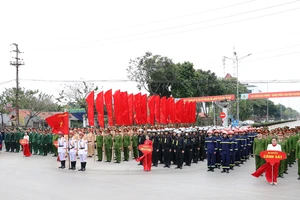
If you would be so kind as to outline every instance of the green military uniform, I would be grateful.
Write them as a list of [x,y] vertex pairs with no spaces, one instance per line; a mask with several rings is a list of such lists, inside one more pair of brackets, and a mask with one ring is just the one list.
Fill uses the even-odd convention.
[[52,146],[54,154],[54,157],[57,157],[58,155],[58,150],[56,146],[54,145],[54,141],[58,141],[59,136],[56,134],[54,136],[53,134],[52,141]]
[[115,135],[114,140],[114,148],[116,156],[116,163],[120,163],[121,161],[121,157],[122,141],[122,137],[119,133],[118,135]]
[[297,135],[293,135],[292,138],[293,147],[292,150],[292,163],[294,163],[296,159],[295,153],[296,149],[296,146],[298,139]]
[[10,147],[11,133],[10,132],[6,132],[5,135],[5,142],[6,152],[9,152],[10,151]]
[[293,149],[295,146],[293,142],[294,142],[292,137],[290,135],[288,139],[289,153],[288,151],[289,154],[287,160],[288,158],[288,164],[290,168],[291,166],[291,164],[293,163],[292,159],[293,161],[293,156],[292,155]]
[[135,133],[132,137],[132,143],[133,153],[134,159],[138,158],[138,135],[136,134]]
[[46,135],[48,135],[48,139],[47,150],[48,153],[54,153],[53,150],[52,146],[53,142],[52,143],[53,139],[53,134],[49,133]]
[[129,161],[129,154],[130,140],[130,136],[127,134],[125,134],[123,138],[123,142],[124,156],[124,161]]
[[33,142],[32,144],[33,136],[33,132],[30,132],[29,135],[29,143],[30,149],[30,153],[32,153],[33,147]]
[[105,135],[104,140],[105,150],[107,162],[111,162],[112,156],[112,146],[113,142],[112,140],[112,136],[110,134],[106,136]]
[[20,150],[20,145],[19,141],[21,138],[21,132],[17,131],[15,134],[15,148],[16,152],[19,152]]
[[42,133],[38,133],[37,139],[37,143],[39,154],[39,155],[43,155],[44,154],[43,149],[44,149],[43,146],[43,137]]
[[48,150],[49,137],[48,134],[42,134],[44,135],[40,135],[42,136],[42,140],[43,152],[43,156],[47,156]]
[[32,139],[33,137],[32,142],[34,154],[35,155],[39,154],[38,153],[38,140],[39,136],[37,132],[33,132],[32,135],[33,133]]
[[265,139],[262,138],[262,139],[255,138],[253,144],[253,152],[255,156],[255,162],[256,170],[261,167],[264,163],[264,158],[263,160],[260,156],[260,152],[264,151],[265,149],[265,141],[266,143]]
[[298,161],[298,180],[300,180],[300,140],[298,140],[297,144],[296,142],[296,147],[295,156]]
[[97,161],[102,161],[103,153],[103,135],[97,135],[96,138],[97,151],[98,159]]
[[[285,172],[286,164],[286,158],[285,160],[281,160],[280,163],[278,175],[283,178],[283,173]],[[282,146],[281,147],[282,152],[288,153],[287,152],[287,143],[284,139],[283,141],[278,141],[278,144]]]
[[15,132],[11,132],[10,142],[10,146],[11,152],[14,152],[15,148]]

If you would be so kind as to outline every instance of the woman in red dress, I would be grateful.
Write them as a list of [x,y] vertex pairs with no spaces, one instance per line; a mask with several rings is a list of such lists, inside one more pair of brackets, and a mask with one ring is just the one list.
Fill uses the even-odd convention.
[[28,135],[26,131],[23,139],[27,140],[28,142],[28,143],[23,146],[23,152],[24,156],[28,157],[31,156],[29,145],[29,136]]
[[[142,164],[143,162],[144,171],[151,171],[152,159],[152,153],[153,152],[149,153],[145,155],[145,154],[142,156],[136,159],[136,161],[141,162],[139,161],[143,161]],[[144,143],[144,145],[147,145],[152,146],[152,141],[150,140],[148,135],[147,134],[146,139]]]

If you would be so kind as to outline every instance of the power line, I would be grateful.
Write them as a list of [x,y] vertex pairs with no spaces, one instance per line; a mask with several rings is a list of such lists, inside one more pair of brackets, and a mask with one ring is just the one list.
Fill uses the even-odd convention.
[[299,0],[295,1],[294,1],[281,4],[276,5],[254,10],[249,11],[236,14],[225,16],[217,18],[202,21],[186,24],[185,24],[177,26],[168,27],[160,29],[138,33],[127,35],[120,36],[106,39],[104,40],[94,40],[98,42],[102,41],[118,39],[126,37],[130,37],[140,35],[162,31],[167,30],[184,27],[189,26],[190,26],[207,22],[210,22],[222,19],[224,19],[239,16],[252,13],[274,8],[279,7],[290,4],[299,2]]
[[[111,42],[107,43],[97,44],[86,46],[85,47],[96,46],[103,46],[113,44],[117,44],[131,42],[141,40],[149,39],[166,36],[177,34],[178,34],[195,31],[211,28],[227,25],[233,24],[236,23],[248,21],[250,20],[262,18],[284,13],[294,11],[300,9],[300,6],[299,8],[295,8],[278,12],[273,13],[250,18],[239,20],[229,22],[225,23],[219,24],[203,27],[180,31],[169,33],[158,35],[146,37],[133,39],[116,42]],[[77,46],[77,48],[85,48],[83,47],[85,46]]]
[[229,5],[221,7],[215,8],[209,10],[193,13],[185,15],[183,15],[171,18],[159,20],[147,23],[136,25],[131,26],[127,27],[110,30],[102,32],[97,32],[93,34],[107,33],[114,32],[118,31],[123,30],[140,27],[163,22],[170,21],[182,18],[184,18],[196,15],[203,14],[207,13],[224,9],[241,5],[256,1],[257,0],[249,0],[251,1],[247,1],[239,3]]

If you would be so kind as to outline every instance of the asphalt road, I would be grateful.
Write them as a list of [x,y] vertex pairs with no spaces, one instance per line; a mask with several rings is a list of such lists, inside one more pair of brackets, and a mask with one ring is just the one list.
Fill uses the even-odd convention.
[[[237,167],[228,174],[221,174],[218,169],[213,172],[206,172],[206,162],[201,162],[190,167],[185,167],[181,170],[176,169],[173,164],[169,170],[160,165],[156,168],[152,168],[152,172],[144,172],[137,162],[133,160],[119,164],[98,162],[94,162],[93,158],[88,158],[87,171],[83,172],[58,169],[60,163],[50,155],[46,157],[40,156],[23,157],[21,153],[10,153],[2,152],[0,155],[0,200],[61,200],[106,199],[110,200],[121,199],[138,199],[149,200],[158,199],[187,200],[201,199],[244,200],[251,200],[255,199],[259,200],[270,199],[275,200],[279,199],[298,200],[300,196],[300,181],[296,179],[298,178],[296,165],[289,169],[289,174],[282,178],[278,178],[278,186],[271,186],[265,181],[264,177],[255,178],[250,175],[254,170],[254,159],[252,158],[240,167]],[[289,123],[289,126],[299,125],[299,121],[295,123]]]

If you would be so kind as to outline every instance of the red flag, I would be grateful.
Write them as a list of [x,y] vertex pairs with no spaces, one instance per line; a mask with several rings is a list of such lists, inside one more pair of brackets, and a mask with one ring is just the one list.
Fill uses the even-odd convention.
[[64,112],[66,113],[61,113],[53,115],[47,118],[46,117],[46,121],[51,128],[53,133],[56,134],[59,132],[61,132],[66,135],[69,133],[69,116],[68,112]]
[[133,125],[133,94],[129,94],[131,95],[128,95],[128,104],[129,118],[129,124],[132,125]]
[[160,123],[163,124],[167,124],[167,120],[166,111],[167,109],[166,104],[166,100],[167,100],[165,96],[161,98],[160,103]]
[[147,96],[145,93],[143,96],[142,94],[141,103],[141,123],[143,124],[147,124]]
[[156,95],[155,97],[154,95],[155,107],[155,112],[154,110],[155,119],[156,123],[160,124],[160,96]]
[[181,99],[177,101],[176,104],[176,123],[182,123],[182,120],[183,116],[182,118],[183,106],[183,100]]
[[86,101],[88,108],[87,112],[88,118],[89,126],[94,126],[94,91],[93,91],[87,96]]
[[128,100],[128,96],[127,92],[121,92],[120,97],[121,103],[122,101],[121,105],[121,109],[122,125],[126,125],[128,126],[130,125],[129,118],[129,111]]
[[176,112],[175,101],[173,97],[172,99],[170,108],[171,110],[171,114],[170,119],[171,117],[171,123],[175,123],[176,121]]
[[172,107],[174,102],[174,99],[171,97],[170,96],[167,100],[166,107],[166,113],[167,123],[173,123],[172,120],[172,113],[174,108]]
[[114,113],[115,121],[117,125],[122,125],[122,115],[121,113],[122,109],[121,100],[121,95],[120,97],[121,94],[120,90],[119,90],[115,91],[115,92],[113,96],[114,102],[113,100],[114,108]]
[[134,95],[133,108],[134,106],[134,120],[136,124],[142,124],[141,121],[141,93],[137,93],[139,94]]
[[192,104],[192,112],[191,110],[192,115],[191,119],[191,123],[196,123],[196,117],[197,113],[196,110],[197,104],[198,103],[194,102]]
[[105,97],[105,103],[108,116],[108,122],[109,126],[113,126],[113,118],[112,103],[112,91],[111,89],[107,91],[106,91],[104,95]]
[[154,118],[155,102],[155,98],[154,96],[150,96],[148,99],[148,107],[149,111],[148,120],[148,124],[154,125],[155,121],[154,123]]
[[97,95],[96,102],[96,108],[98,115],[98,122],[100,126],[100,127],[104,128],[104,106],[103,95],[103,91],[102,91]]

